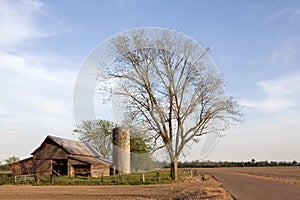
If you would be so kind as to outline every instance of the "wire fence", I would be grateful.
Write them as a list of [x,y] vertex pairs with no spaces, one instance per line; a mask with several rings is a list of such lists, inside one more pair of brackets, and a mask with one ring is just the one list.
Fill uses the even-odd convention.
[[144,184],[148,184],[167,183],[173,181],[170,177],[168,172],[148,172],[146,173],[133,173],[126,175],[101,176],[99,177],[79,176],[71,177],[63,176],[41,177],[40,182],[41,184],[50,183],[56,185],[120,185],[125,185]]
[[[133,173],[126,175],[100,176],[101,177],[79,176],[72,177],[68,176],[54,176],[56,175],[48,176],[36,176],[32,174],[28,175],[12,176],[10,172],[0,174],[0,185],[7,184],[23,184],[46,185],[128,185],[149,184],[170,183],[174,181],[170,177],[170,172],[168,168],[163,170],[159,170],[150,172],[140,173]],[[195,169],[179,169],[178,174],[179,178],[182,179],[188,177],[192,177],[201,175],[199,170]]]

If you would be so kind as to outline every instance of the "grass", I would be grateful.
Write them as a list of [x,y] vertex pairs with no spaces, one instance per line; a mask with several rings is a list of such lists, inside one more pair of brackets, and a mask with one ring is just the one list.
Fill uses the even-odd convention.
[[[52,178],[48,176],[46,177],[39,177],[39,182],[33,185],[66,185],[64,186],[71,185],[129,185],[152,184],[171,183],[175,181],[170,178],[170,169],[163,169],[159,170],[141,173],[133,173],[126,175],[120,175],[108,176],[98,177],[78,176],[74,177],[64,176],[53,176]],[[12,176],[10,171],[6,171],[2,173],[4,175],[0,174],[0,185],[7,184],[14,184],[14,177]],[[179,170],[178,173],[179,180],[187,177],[192,176],[190,170]],[[193,175],[197,175],[194,172]],[[144,180],[143,178],[144,175]]]
[[11,171],[0,171],[0,175],[5,174],[6,175],[11,174]]
[[[76,177],[61,176],[59,177],[52,177],[52,182],[50,177],[41,177],[40,182],[35,185],[129,185],[150,184],[154,184],[169,183],[173,182],[169,175],[170,174],[169,170],[158,170],[154,171],[142,173],[132,173],[128,175],[119,175],[99,177],[76,176]],[[184,171],[178,171],[178,175],[180,179],[185,178],[183,177],[188,176],[191,174]],[[144,181],[142,180],[144,175]]]
[[14,182],[14,178],[11,174],[11,171],[0,171],[0,185],[9,184],[13,184]]

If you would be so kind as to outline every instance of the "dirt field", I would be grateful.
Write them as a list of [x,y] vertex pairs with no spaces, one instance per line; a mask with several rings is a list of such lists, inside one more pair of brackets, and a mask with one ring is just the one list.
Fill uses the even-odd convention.
[[203,172],[215,175],[220,178],[220,183],[208,175],[204,182],[200,177],[192,178],[188,178],[184,181],[172,184],[142,185],[105,186],[16,186],[8,185],[0,186],[0,199],[42,199],[46,200],[61,199],[70,199],[74,200],[91,199],[180,199],[218,199],[222,200],[233,199],[227,191],[231,192],[236,199],[257,199],[255,195],[264,199],[280,199],[281,195],[285,198],[290,195],[292,199],[299,197],[300,185],[300,167],[258,167],[256,168],[224,168],[202,169],[197,169]]
[[68,199],[72,200],[93,199],[179,199],[221,199],[228,200],[233,198],[225,191],[217,181],[210,176],[207,176],[205,182],[199,178],[187,179],[182,182],[171,184],[143,185],[134,185],[112,186],[14,186],[8,185],[4,186],[0,186],[0,199],[8,199],[12,200],[19,199],[42,199],[46,200],[61,199],[67,200]]
[[222,183],[224,188],[231,193],[232,196],[236,199],[250,200],[263,199],[268,200],[295,199],[299,199],[300,193],[300,183],[299,185],[300,177],[300,167],[266,167],[262,168],[224,168],[204,169],[201,170],[214,176],[218,181]]
[[228,172],[239,173],[248,175],[253,176],[259,178],[271,180],[276,181],[293,184],[300,184],[300,167],[244,167],[242,168],[239,167],[235,168],[219,168],[207,169],[201,170],[209,173],[210,171],[219,172],[217,171]]

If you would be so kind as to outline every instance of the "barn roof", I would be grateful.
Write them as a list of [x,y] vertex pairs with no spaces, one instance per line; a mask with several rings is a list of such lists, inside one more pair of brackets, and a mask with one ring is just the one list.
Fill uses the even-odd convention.
[[33,159],[32,155],[31,157],[26,158],[13,163],[11,164],[13,165],[17,165],[24,162],[29,161]]
[[51,140],[61,147],[68,153],[71,155],[90,156],[90,157],[103,158],[103,155],[102,155],[89,144],[78,141],[66,139],[54,136],[48,135],[41,145],[32,153],[32,155],[40,148],[42,147],[43,143],[45,143],[47,140]]
[[71,155],[73,156],[69,156],[69,158],[77,160],[85,163],[92,164],[96,165],[99,164],[111,165],[112,163],[111,161],[101,158],[91,157],[87,157],[83,156]]

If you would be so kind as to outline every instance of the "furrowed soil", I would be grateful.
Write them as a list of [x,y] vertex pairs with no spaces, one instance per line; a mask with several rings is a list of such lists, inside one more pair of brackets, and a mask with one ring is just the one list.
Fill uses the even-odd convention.
[[222,185],[209,175],[205,175],[205,181],[202,176],[191,178],[186,178],[182,181],[176,183],[168,184],[144,185],[131,185],[109,186],[37,186],[19,185],[21,186],[8,185],[0,186],[0,199],[8,199],[12,200],[19,199],[42,199],[46,200],[61,199],[67,200],[98,199],[171,199],[216,199],[214,200],[222,199],[227,200],[232,199],[231,195],[221,186]]
[[299,199],[300,195],[300,167],[258,167],[248,168],[224,168],[204,169],[200,169],[204,172],[213,175],[218,181],[222,183],[224,188],[229,192],[230,192],[234,199],[251,200],[263,199],[266,200]]
[[252,176],[257,178],[281,182],[292,184],[299,184],[300,186],[300,167],[296,166],[298,167],[241,167],[223,168],[219,168],[201,169],[199,170],[207,173],[214,172],[220,172],[237,173]]

